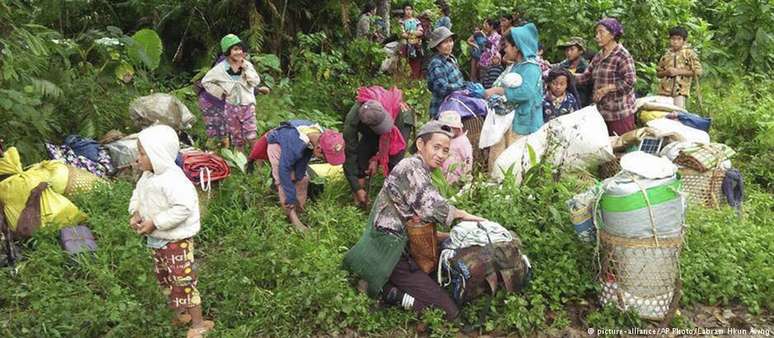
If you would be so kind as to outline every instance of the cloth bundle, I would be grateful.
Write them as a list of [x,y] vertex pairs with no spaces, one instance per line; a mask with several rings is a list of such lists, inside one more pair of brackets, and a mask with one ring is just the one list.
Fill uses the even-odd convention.
[[115,167],[113,166],[111,157],[107,149],[100,144],[93,140],[74,135],[70,135],[65,138],[64,144],[58,145],[47,143],[45,145],[50,159],[55,160],[60,160],[72,166],[86,170],[95,175],[102,177],[106,177],[115,173]]
[[202,189],[207,189],[210,182],[215,182],[224,179],[230,175],[230,169],[227,163],[220,157],[216,154],[199,150],[188,150],[182,152],[183,164],[183,170],[187,177],[195,184],[200,184]]

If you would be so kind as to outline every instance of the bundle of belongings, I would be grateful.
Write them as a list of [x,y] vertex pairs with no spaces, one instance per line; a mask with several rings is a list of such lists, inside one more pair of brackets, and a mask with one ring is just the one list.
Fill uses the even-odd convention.
[[[617,157],[632,151],[641,151],[666,158],[676,164],[684,183],[684,187],[689,203],[714,208],[719,207],[722,202],[727,202],[730,206],[738,208],[743,198],[743,181],[739,171],[733,168],[729,159],[735,154],[734,150],[723,144],[711,142],[708,132],[712,120],[688,113],[681,108],[671,104],[671,98],[652,96],[638,99],[636,103],[640,120],[646,126],[609,139]],[[600,177],[605,178],[615,175],[620,169],[619,159],[615,158],[600,168]],[[609,172],[608,168],[615,168],[615,172]]]
[[655,119],[666,118],[675,120],[687,126],[707,132],[709,131],[711,124],[711,119],[687,112],[685,109],[673,104],[673,98],[662,96],[648,96],[636,100],[635,105],[640,123],[645,124]]
[[182,163],[182,169],[191,182],[199,186],[200,190],[208,191],[212,182],[216,182],[226,178],[230,175],[230,167],[223,158],[211,152],[207,152],[193,148],[181,149]]
[[731,207],[739,209],[742,203],[744,192],[744,185],[742,177],[739,171],[733,168],[729,159],[735,155],[735,151],[726,145],[717,143],[694,143],[685,142],[669,144],[661,154],[679,166],[679,171],[685,182],[685,188],[689,201],[693,204],[713,208],[720,207],[724,200]]
[[164,124],[169,126],[178,131],[190,129],[195,121],[195,117],[185,105],[178,99],[170,94],[160,93],[150,95],[141,97],[131,101],[129,109],[130,116],[137,128],[143,128],[155,124]]
[[[181,100],[169,94],[158,93],[141,97],[130,102],[129,113],[131,118],[137,128],[141,129],[156,124],[165,124],[185,135],[184,131],[190,129],[195,121],[195,117]],[[128,173],[133,177],[138,173],[131,173],[133,164],[136,160],[138,154],[137,141],[137,134],[125,135],[117,130],[110,130],[100,141],[108,151],[112,160],[112,164],[119,173]],[[187,139],[181,136],[181,140]]]
[[382,62],[380,66],[380,72],[384,73],[395,74],[397,70],[399,62],[400,55],[399,54],[399,41],[388,42],[383,48],[384,53],[385,51],[385,58]]
[[323,192],[325,183],[331,180],[341,179],[341,180],[345,179],[344,173],[342,165],[332,165],[328,163],[320,162],[308,164],[307,175],[309,177],[310,181],[308,189],[308,198],[313,200]]
[[116,170],[112,162],[110,154],[104,146],[94,140],[75,135],[68,135],[64,140],[64,144],[58,145],[47,143],[45,145],[50,159],[55,160],[60,160],[69,165],[80,168],[100,177],[107,177],[113,175]]
[[516,292],[526,287],[531,277],[531,266],[527,256],[521,253],[521,243],[517,236],[496,222],[474,222],[464,221],[452,228],[448,238],[442,242],[437,274],[439,284],[450,287],[451,294],[456,303],[462,304],[484,294],[493,294],[499,287],[503,287],[509,292]]
[[[595,106],[589,106],[572,113],[561,116],[548,122],[535,132],[519,139],[511,145],[497,158],[494,168],[491,168],[491,177],[497,181],[502,181],[508,171],[515,176],[517,182],[521,181],[523,173],[535,165],[537,161],[545,160],[550,161],[553,165],[562,170],[582,169],[587,170],[594,168],[614,158],[613,152],[605,123]],[[489,132],[485,129],[482,133],[482,141]]]
[[743,196],[743,181],[739,171],[733,168],[730,160],[736,152],[726,145],[718,143],[711,143],[709,135],[705,132],[685,125],[673,120],[663,118],[650,121],[646,127],[631,131],[619,137],[611,137],[611,145],[615,152],[621,155],[633,151],[640,151],[663,157],[677,165],[685,183],[685,189],[691,203],[717,209],[722,201],[727,201],[731,207],[740,207]]
[[682,191],[682,182],[678,176],[676,166],[664,158],[637,151],[625,155],[621,160],[622,172],[602,182],[601,193],[594,214],[594,221],[598,230],[600,262],[600,282],[602,287],[601,304],[611,303],[623,310],[633,310],[646,319],[661,320],[676,310],[677,303],[675,293],[679,279],[679,256],[681,249],[686,206]]
[[[5,221],[12,231],[22,237],[31,236],[33,232],[39,228],[60,228],[78,224],[86,220],[87,216],[76,207],[64,194],[78,191],[85,188],[90,188],[99,179],[87,172],[67,165],[60,161],[45,161],[32,165],[26,170],[22,170],[22,165],[18,151],[14,146],[5,151],[0,161],[0,202],[2,202]],[[95,178],[89,183],[84,184],[85,180],[80,175],[90,175]]]
[[625,154],[621,160],[621,172],[587,191],[577,195],[568,202],[579,239],[586,241],[599,241],[600,282],[602,289],[600,300],[602,304],[612,303],[622,310],[633,310],[645,319],[662,320],[675,311],[678,301],[675,291],[679,282],[679,256],[681,248],[686,208],[686,201],[682,192],[682,182],[677,173],[677,167],[667,159],[639,151]]

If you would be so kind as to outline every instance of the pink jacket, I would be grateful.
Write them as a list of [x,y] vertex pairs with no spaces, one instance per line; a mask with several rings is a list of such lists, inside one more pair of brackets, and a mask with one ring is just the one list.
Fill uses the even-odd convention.
[[452,139],[450,143],[450,153],[448,158],[443,164],[442,168],[448,183],[451,184],[458,182],[463,177],[470,175],[473,163],[472,146],[466,134]]

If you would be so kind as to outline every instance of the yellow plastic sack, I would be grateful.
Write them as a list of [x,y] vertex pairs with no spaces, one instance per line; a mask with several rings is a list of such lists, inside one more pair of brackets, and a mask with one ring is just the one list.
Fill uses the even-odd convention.
[[43,161],[29,167],[24,173],[40,181],[48,182],[50,187],[57,193],[62,194],[64,193],[67,185],[68,184],[69,170],[66,164],[61,161],[56,160],[54,161]]
[[[10,147],[0,159],[0,175],[13,175],[0,182],[0,200],[4,205],[4,211],[7,222],[12,230],[15,230],[20,215],[25,206],[31,190],[38,186],[42,182],[46,182],[50,185],[41,195],[41,227],[53,226],[59,228],[79,224],[86,220],[87,215],[80,211],[70,200],[58,193],[57,189],[63,192],[67,182],[67,168],[63,163],[55,161],[48,161],[37,164],[27,171],[23,171],[18,151],[15,147]],[[64,176],[64,183],[61,182]]]
[[321,163],[319,164],[313,164],[309,165],[309,170],[308,172],[313,179],[317,177],[327,178],[340,177],[344,177],[343,168],[341,165],[334,166],[330,164],[326,163]]
[[665,111],[645,110],[640,112],[640,120],[643,124],[653,120],[665,117],[669,112]]

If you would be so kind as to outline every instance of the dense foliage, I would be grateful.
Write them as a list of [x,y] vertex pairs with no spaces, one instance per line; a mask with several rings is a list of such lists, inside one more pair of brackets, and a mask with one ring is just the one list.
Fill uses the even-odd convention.
[[[200,117],[191,85],[213,63],[220,36],[233,31],[248,41],[254,65],[273,93],[257,97],[258,128],[262,131],[292,117],[310,118],[330,127],[339,127],[353,100],[355,88],[365,84],[398,85],[423,118],[430,97],[423,83],[375,74],[383,54],[379,45],[349,38],[363,1],[225,1],[133,0],[124,2],[0,0],[0,138],[20,149],[25,165],[44,158],[42,141],[59,141],[70,132],[97,138],[110,129],[134,132],[126,110],[131,99],[154,92],[173,92]],[[655,63],[667,45],[666,30],[677,23],[689,27],[691,44],[699,51],[708,74],[702,81],[703,103],[693,98],[690,107],[713,118],[712,139],[733,146],[749,189],[742,220],[730,210],[690,209],[686,245],[683,253],[684,309],[699,304],[728,307],[740,305],[753,315],[766,315],[774,308],[773,251],[774,133],[774,82],[768,78],[774,64],[773,7],[765,0],[704,1],[686,0],[608,0],[538,1],[450,0],[454,30],[464,39],[483,18],[516,11],[538,24],[548,58],[558,62],[562,53],[553,47],[566,36],[579,35],[591,42],[594,22],[605,15],[621,17],[627,31],[622,41],[638,62],[639,90],[654,88]],[[291,231],[270,191],[267,169],[253,175],[234,174],[202,202],[207,204],[197,255],[205,312],[217,321],[217,336],[345,334],[413,335],[414,314],[392,309],[381,309],[351,286],[351,277],[340,268],[342,255],[358,238],[367,215],[353,207],[345,181],[327,182],[325,190],[311,205],[304,221],[314,229],[303,236]],[[175,335],[151,268],[152,261],[140,238],[126,227],[126,206],[133,183],[120,181],[76,200],[88,214],[100,246],[97,256],[70,261],[58,246],[55,232],[40,232],[24,245],[26,258],[16,278],[0,278],[0,335],[5,336],[152,336]],[[507,181],[499,190],[481,184],[456,198],[460,206],[504,224],[519,234],[536,269],[532,285],[520,295],[501,294],[466,305],[462,321],[484,332],[528,334],[540,331],[557,336],[564,328],[648,326],[635,316],[596,306],[593,248],[576,241],[563,201],[593,182],[588,175],[567,176],[555,183],[550,168],[540,167],[523,187]],[[431,325],[433,335],[453,335],[460,327],[443,322],[436,311],[420,318]],[[437,9],[436,0],[414,0],[416,10]],[[200,118],[192,132],[200,147],[205,145]],[[690,317],[678,317],[673,325],[692,326]],[[467,49],[457,42],[461,62],[467,62]],[[445,192],[452,195],[459,188],[443,186]]]

